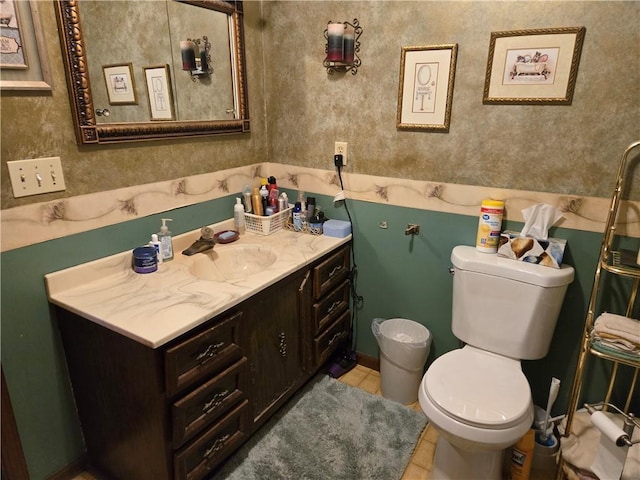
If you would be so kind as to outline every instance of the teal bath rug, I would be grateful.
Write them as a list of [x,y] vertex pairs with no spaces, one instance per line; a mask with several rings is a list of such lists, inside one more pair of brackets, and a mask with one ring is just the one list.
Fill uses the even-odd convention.
[[319,375],[313,379],[260,429],[241,449],[232,456],[213,478],[223,480],[295,480],[299,479],[336,480],[392,480],[401,478],[426,422],[426,416],[403,405],[350,386],[324,375]]

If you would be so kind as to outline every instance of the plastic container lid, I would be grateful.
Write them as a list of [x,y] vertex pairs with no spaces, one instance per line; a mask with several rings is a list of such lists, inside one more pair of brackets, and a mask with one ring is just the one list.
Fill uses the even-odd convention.
[[494,200],[484,200],[481,202],[481,206],[495,207],[498,208],[504,208],[504,201]]
[[567,264],[558,269],[514,260],[477,251],[475,247],[467,246],[455,246],[451,254],[451,261],[457,269],[498,276],[544,287],[551,287],[567,285],[573,281],[574,275],[574,269]]
[[464,423],[485,427],[505,428],[518,424],[527,413],[531,405],[531,394],[529,384],[521,369],[518,361],[490,353],[480,351],[472,347],[467,347],[452,351],[438,358],[429,368],[426,375],[426,392],[439,407]]

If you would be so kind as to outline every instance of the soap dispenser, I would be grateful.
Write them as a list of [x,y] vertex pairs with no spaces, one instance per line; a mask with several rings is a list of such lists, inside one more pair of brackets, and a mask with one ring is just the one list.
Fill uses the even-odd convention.
[[236,198],[236,203],[234,206],[234,229],[240,234],[245,234],[245,219],[244,215],[245,211],[240,198]]
[[167,221],[172,221],[172,219],[164,219],[163,217],[159,233],[158,234],[158,238],[161,244],[162,260],[164,262],[172,260],[174,257],[172,239],[172,234],[169,230],[166,224]]

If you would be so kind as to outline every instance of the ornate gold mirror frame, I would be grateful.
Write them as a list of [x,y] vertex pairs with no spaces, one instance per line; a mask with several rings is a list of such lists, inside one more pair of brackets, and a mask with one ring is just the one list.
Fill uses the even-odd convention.
[[104,144],[158,139],[192,137],[248,132],[250,128],[247,94],[242,1],[202,0],[191,0],[182,2],[222,12],[229,15],[232,73],[234,80],[234,89],[236,118],[227,120],[181,121],[97,124],[87,63],[87,54],[80,17],[79,6],[80,0],[57,0],[55,4],[63,58],[65,64],[67,83],[78,144]]

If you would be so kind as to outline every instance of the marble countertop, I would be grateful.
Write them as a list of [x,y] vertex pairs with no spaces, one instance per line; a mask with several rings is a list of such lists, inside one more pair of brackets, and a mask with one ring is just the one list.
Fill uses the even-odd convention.
[[[200,229],[174,237],[174,260],[162,263],[156,272],[145,274],[134,273],[131,266],[132,252],[128,251],[45,275],[45,282],[49,301],[94,322],[153,348],[159,347],[217,315],[236,305],[350,240],[351,236],[344,238],[311,235],[284,230],[265,236],[247,232],[236,241],[228,244],[217,244],[213,250],[188,257],[180,253],[200,237]],[[263,268],[247,262],[227,274],[215,270],[221,266],[228,270],[243,259],[266,263]],[[232,227],[232,220],[210,226],[216,233]]]

